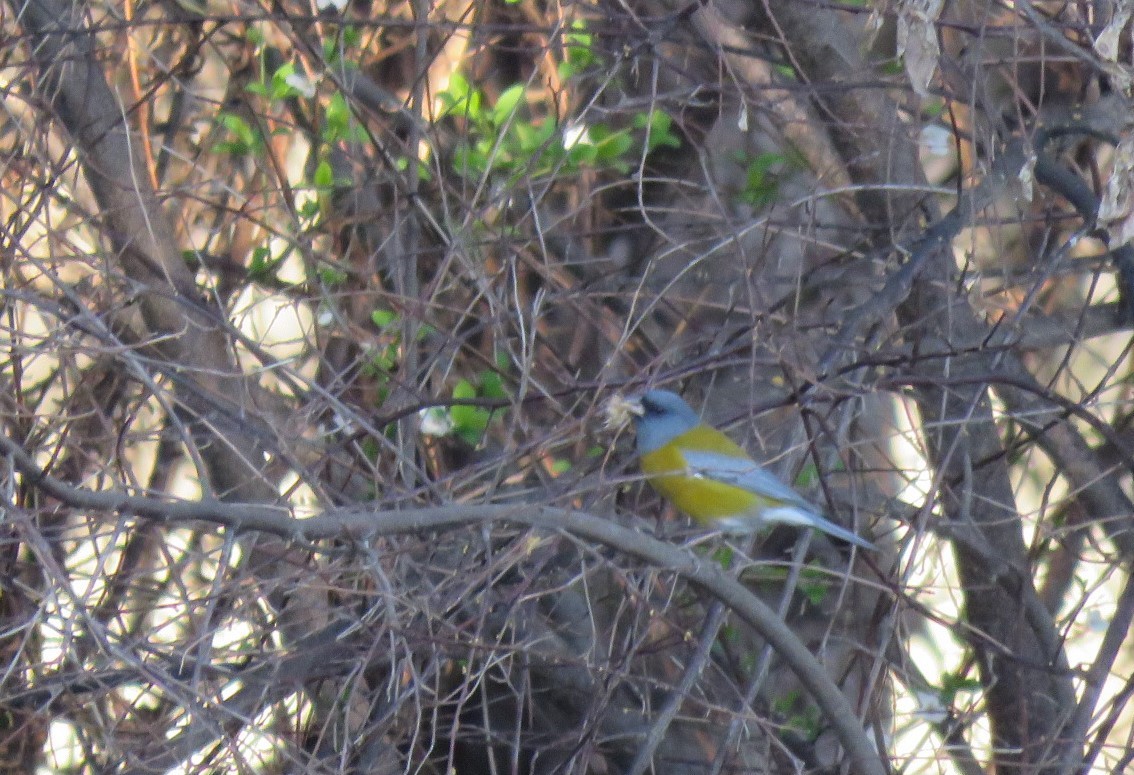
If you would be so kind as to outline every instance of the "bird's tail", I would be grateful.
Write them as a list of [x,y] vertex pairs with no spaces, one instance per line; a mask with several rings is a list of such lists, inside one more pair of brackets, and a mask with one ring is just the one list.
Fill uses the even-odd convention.
[[[877,551],[877,546],[853,532],[834,523],[814,512],[794,505],[765,508],[759,513],[758,522],[766,525],[787,524],[815,529],[842,540],[868,550]],[[740,532],[748,532],[757,526],[758,521],[748,518],[743,520],[721,520],[723,527],[727,530],[736,530]]]

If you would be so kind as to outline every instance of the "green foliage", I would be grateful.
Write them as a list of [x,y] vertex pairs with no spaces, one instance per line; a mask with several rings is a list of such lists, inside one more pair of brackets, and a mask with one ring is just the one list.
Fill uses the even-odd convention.
[[586,23],[582,20],[577,20],[572,23],[571,31],[564,35],[564,59],[558,64],[557,71],[560,79],[565,81],[602,63],[600,59],[593,51],[593,37],[587,30]]
[[480,391],[481,395],[487,398],[498,399],[503,399],[507,397],[503,382],[503,378],[499,372],[485,369],[481,371],[479,375]]
[[379,339],[380,343],[368,352],[367,359],[362,368],[362,373],[374,380],[377,387],[377,400],[379,404],[384,402],[388,394],[388,382],[397,370],[400,361],[401,347],[401,332],[395,329],[401,318],[393,311],[378,309],[371,312],[371,319],[382,335]]
[[[316,192],[315,202],[303,202],[299,207],[299,218],[310,222],[303,226],[317,228],[319,217],[328,209],[328,198],[336,189],[350,184],[349,180],[337,179],[328,158],[328,147],[341,142],[362,142],[368,139],[366,131],[357,121],[344,94],[336,90],[324,100],[315,99],[316,87],[294,62],[286,62],[268,73],[268,48],[261,33],[254,27],[249,27],[248,39],[258,50],[259,78],[246,86],[246,91],[271,103],[304,97],[311,100],[316,122],[321,128],[320,143],[316,150],[320,156],[308,186]],[[224,139],[217,144],[217,149],[234,156],[245,156],[264,151],[265,143],[260,131],[239,115],[223,110],[216,119],[226,134]],[[358,45],[361,36],[358,30],[348,26],[324,41],[324,54],[329,64],[338,62],[340,67],[350,67],[350,62],[340,60],[343,52]],[[269,268],[262,256],[254,271],[263,272]],[[293,131],[281,126],[275,133],[285,133]]]
[[800,470],[795,480],[795,486],[800,489],[809,489],[812,484],[818,481],[819,474],[817,465],[812,461],[808,461]]
[[742,631],[733,623],[727,621],[720,627],[720,640],[731,645],[737,645],[741,643]]
[[616,131],[602,124],[596,124],[589,127],[576,143],[568,149],[567,159],[572,170],[587,166],[602,168],[606,167],[613,168],[620,172],[627,172],[629,165],[624,159],[634,146],[634,140],[626,130]]
[[806,702],[806,698],[802,691],[797,689],[788,692],[772,701],[772,711],[784,719],[784,726],[801,736],[806,740],[815,740],[822,730],[820,714],[817,706]]
[[398,322],[398,315],[394,311],[383,309],[377,309],[371,312],[371,320],[377,328],[384,329],[389,327]]
[[[469,444],[475,446],[480,443],[491,419],[490,411],[482,407],[460,404],[454,404],[450,409],[450,415],[453,425],[454,431]],[[454,400],[466,400],[478,398],[477,389],[468,380],[462,379],[453,387],[452,396]]]
[[905,72],[904,57],[897,57],[881,63],[880,69],[883,74],[898,76],[904,75]]
[[260,132],[254,128],[242,117],[234,113],[223,111],[217,115],[217,122],[227,133],[227,139],[218,142],[215,147],[217,151],[237,157],[241,157],[260,152],[264,147],[264,140]]
[[350,25],[346,25],[338,29],[336,34],[327,36],[323,41],[322,47],[323,51],[323,61],[329,66],[336,66],[348,68],[356,67],[353,61],[343,56],[346,52],[358,48],[361,42],[362,34],[360,28]]
[[963,693],[979,692],[983,690],[983,686],[980,680],[967,677],[958,673],[944,673],[941,679],[941,685],[936,692],[942,704],[946,707],[952,707],[958,694]]
[[[493,411],[483,407],[462,403],[453,403],[443,416],[435,412],[423,419],[423,427],[428,427],[431,435],[446,435],[450,432],[454,433],[470,445],[475,446],[481,442],[493,418]],[[484,369],[477,374],[475,380],[461,378],[452,389],[452,397],[455,402],[483,399],[504,400],[508,395],[501,372],[493,369]]]
[[818,606],[822,604],[831,590],[833,582],[829,572],[813,562],[801,570],[798,591],[805,596],[811,605]]
[[565,458],[555,458],[550,465],[550,472],[555,476],[559,476],[568,472],[574,467],[571,461]]
[[380,384],[384,384],[397,368],[399,351],[399,344],[396,340],[374,349],[369,353],[368,358],[363,367],[363,373],[376,379]]
[[313,175],[312,181],[315,187],[321,191],[332,188],[334,184],[334,178],[333,169],[327,159],[322,159],[318,164]]
[[451,75],[447,88],[439,93],[437,97],[442,107],[442,114],[465,119],[475,122],[482,120],[483,114],[482,104],[483,96],[479,90],[475,89],[461,73],[457,72]]
[[337,180],[332,166],[326,155],[327,148],[323,148],[324,157],[320,159],[312,174],[311,185],[315,194],[315,207],[311,216],[312,226],[315,227],[318,216],[331,212],[332,208],[332,198],[337,188],[349,184],[349,181]]
[[290,248],[279,256],[272,258],[270,249],[265,246],[259,246],[253,249],[248,273],[251,280],[256,281],[263,281],[272,279],[278,269],[290,254]]
[[726,544],[722,544],[713,551],[712,559],[726,571],[731,567],[734,557],[734,551],[732,547]]
[[939,117],[944,111],[946,106],[945,100],[940,98],[935,98],[926,102],[922,107],[922,115],[926,118],[930,119]]
[[[564,126],[555,120],[554,105],[540,105],[543,92],[520,82],[508,87],[492,102],[460,73],[454,73],[446,89],[437,96],[442,107],[441,116],[464,124],[465,136],[453,152],[453,168],[460,176],[476,181],[489,174],[502,176],[509,185],[523,176],[539,178],[555,174],[573,174],[585,169],[607,169],[625,174],[644,149],[649,152],[663,146],[679,147],[681,143],[669,115],[656,110],[636,115],[628,128],[617,128],[601,123],[568,122]],[[579,67],[590,65],[590,34],[572,31],[568,36],[567,57]]]
[[[812,605],[817,606],[823,603],[838,580],[832,577],[831,572],[814,561],[801,569],[797,590]],[[745,571],[743,578],[746,583],[776,589],[782,589],[790,574],[790,569],[785,567],[767,566],[755,566]]]
[[763,207],[775,201],[778,195],[779,182],[780,178],[778,171],[788,164],[788,157],[781,153],[761,153],[748,160],[746,171],[744,188],[740,194],[740,200],[755,207]]
[[[418,179],[420,181],[428,181],[432,180],[432,174],[428,166],[423,162],[419,160],[415,160]],[[394,165],[397,170],[404,172],[409,169],[410,160],[403,156],[394,158]]]
[[[479,445],[494,418],[494,410],[468,403],[479,399],[502,400],[508,397],[501,371],[489,368],[480,371],[473,379],[460,378],[452,389],[451,395],[453,402],[447,407],[430,407],[420,412],[421,430],[424,435],[441,437],[455,435],[471,446]],[[399,318],[395,313],[385,310],[377,310],[371,313],[371,320],[384,331],[399,323]],[[552,466],[553,473],[568,470],[572,464],[568,461],[556,461]],[[417,331],[417,339],[435,331],[431,326],[422,324]],[[505,354],[504,363],[509,363]],[[400,338],[395,334],[395,342]]]
[[265,75],[263,57],[261,57],[261,75],[260,80],[248,84],[246,88],[247,92],[275,101],[307,96],[297,83],[306,77],[298,71],[296,65],[291,62],[285,63],[269,76]]
[[341,141],[364,142],[367,138],[366,132],[356,121],[345,96],[340,92],[335,92],[329,99],[323,114],[322,140],[329,145]]
[[299,205],[297,213],[302,220],[307,221],[313,221],[319,216],[320,212],[319,202],[312,200],[303,202]]
[[660,147],[681,148],[681,139],[673,130],[673,119],[667,114],[656,109],[644,114],[640,113],[635,118],[633,123],[636,128],[646,130],[647,150],[651,152]]
[[330,288],[338,287],[343,285],[348,281],[349,277],[345,271],[329,266],[321,266],[318,271],[319,282],[324,286]]
[[505,90],[498,98],[490,113],[490,124],[497,127],[503,126],[512,118],[525,96],[525,87],[521,84],[517,83]]

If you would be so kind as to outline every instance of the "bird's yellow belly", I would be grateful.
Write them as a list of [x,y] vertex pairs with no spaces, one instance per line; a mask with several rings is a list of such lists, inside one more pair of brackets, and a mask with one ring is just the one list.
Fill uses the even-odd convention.
[[712,522],[722,518],[753,514],[758,508],[760,499],[754,494],[733,486],[705,479],[679,475],[661,475],[650,478],[651,485],[680,510],[700,522]]
[[640,468],[655,489],[679,509],[697,521],[710,523],[723,518],[753,515],[765,504],[761,498],[751,491],[720,482],[689,474],[685,460],[679,452],[682,445],[688,443],[697,448],[706,448],[725,454],[743,453],[739,448],[717,432],[698,434],[699,429],[694,429],[655,451],[641,455]]

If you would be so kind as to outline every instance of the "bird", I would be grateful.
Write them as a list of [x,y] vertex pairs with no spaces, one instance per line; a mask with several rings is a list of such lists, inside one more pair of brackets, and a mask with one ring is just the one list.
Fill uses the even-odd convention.
[[634,423],[641,471],[657,492],[697,522],[734,534],[752,533],[764,526],[782,524],[813,528],[865,549],[877,550],[873,543],[830,521],[793,489],[750,457],[745,450],[720,431],[704,423],[696,412],[677,393],[654,388],[640,395],[612,399],[608,407],[608,417],[613,424],[626,424],[627,418]]

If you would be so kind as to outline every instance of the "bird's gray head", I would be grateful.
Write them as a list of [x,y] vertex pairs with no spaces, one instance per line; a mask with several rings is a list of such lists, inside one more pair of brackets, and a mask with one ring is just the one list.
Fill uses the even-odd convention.
[[634,414],[634,422],[636,427],[637,447],[639,454],[645,454],[653,451],[664,445],[677,436],[702,423],[701,419],[693,409],[677,394],[664,390],[651,390],[632,400],[641,411]]

